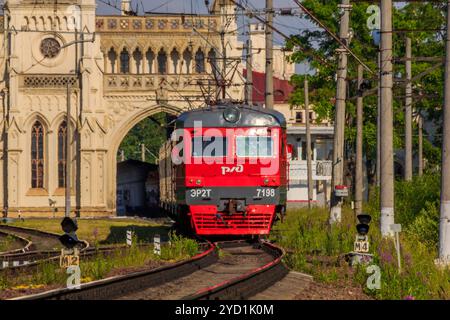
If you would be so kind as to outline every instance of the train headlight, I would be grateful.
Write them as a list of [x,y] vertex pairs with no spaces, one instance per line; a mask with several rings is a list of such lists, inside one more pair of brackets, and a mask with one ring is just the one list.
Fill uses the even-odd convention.
[[197,185],[201,185],[202,182],[201,179],[197,179],[196,182]]
[[223,113],[224,118],[227,122],[234,123],[238,122],[241,116],[241,114],[240,110],[236,107],[232,106],[234,107],[227,107]]
[[267,178],[264,179],[264,183],[265,185],[269,184],[269,179]]

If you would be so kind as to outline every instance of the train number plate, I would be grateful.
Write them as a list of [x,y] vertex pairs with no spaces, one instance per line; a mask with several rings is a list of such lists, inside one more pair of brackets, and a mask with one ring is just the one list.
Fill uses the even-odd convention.
[[207,189],[200,188],[196,189],[192,189],[190,190],[190,194],[191,198],[211,198],[211,189]]
[[256,191],[256,198],[274,198],[276,194],[275,189],[271,188],[257,188]]
[[367,241],[355,241],[354,244],[354,251],[360,253],[368,253],[369,251],[369,242]]

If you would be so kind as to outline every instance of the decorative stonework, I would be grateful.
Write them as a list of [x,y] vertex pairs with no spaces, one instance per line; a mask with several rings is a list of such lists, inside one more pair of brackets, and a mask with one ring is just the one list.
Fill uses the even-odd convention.
[[21,81],[22,87],[29,88],[63,88],[67,87],[67,83],[69,83],[70,87],[75,87],[77,83],[77,79],[75,76],[59,75],[27,75],[25,76],[21,76]]
[[176,30],[186,32],[192,32],[193,26],[200,32],[216,32],[221,18],[208,16],[195,18],[177,17],[158,18],[136,17],[103,17],[99,16],[96,20],[96,27],[98,32],[117,32],[118,28],[122,32],[141,32],[158,31],[170,32]]
[[60,54],[61,48],[59,41],[54,38],[46,38],[41,41],[40,47],[40,51],[42,55],[46,58],[54,58]]

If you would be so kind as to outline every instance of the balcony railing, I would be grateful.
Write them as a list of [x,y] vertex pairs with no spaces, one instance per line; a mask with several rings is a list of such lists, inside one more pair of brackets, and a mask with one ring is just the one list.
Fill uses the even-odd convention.
[[[332,174],[332,161],[324,160],[319,161],[312,161],[312,176],[313,180],[331,180]],[[307,162],[302,160],[294,160],[289,162],[289,176],[290,180],[307,180]]]

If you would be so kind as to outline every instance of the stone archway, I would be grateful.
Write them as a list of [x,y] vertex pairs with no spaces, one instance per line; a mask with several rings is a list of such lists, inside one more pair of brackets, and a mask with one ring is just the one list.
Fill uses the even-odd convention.
[[134,114],[117,128],[112,135],[112,137],[108,151],[108,175],[106,187],[107,191],[106,196],[106,204],[109,211],[116,213],[116,191],[117,187],[116,183],[117,179],[117,155],[119,147],[122,141],[127,134],[133,127],[146,118],[159,113],[163,112],[177,117],[183,110],[183,109],[167,104],[158,105],[158,104],[141,110],[137,113]]

